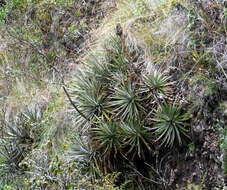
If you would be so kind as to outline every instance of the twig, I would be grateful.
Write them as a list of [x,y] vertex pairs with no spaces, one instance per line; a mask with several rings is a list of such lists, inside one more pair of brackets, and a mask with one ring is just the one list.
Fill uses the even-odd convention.
[[89,122],[91,121],[77,108],[77,107],[72,100],[70,96],[65,87],[66,86],[62,86],[65,93],[71,104],[78,113],[85,119]]
[[153,180],[146,177],[142,174],[136,169],[134,164],[128,159],[126,158],[128,157],[124,157],[126,156],[121,153],[122,157],[129,163],[129,167],[141,177],[146,180],[152,183],[154,183],[160,185],[161,185],[161,183]]

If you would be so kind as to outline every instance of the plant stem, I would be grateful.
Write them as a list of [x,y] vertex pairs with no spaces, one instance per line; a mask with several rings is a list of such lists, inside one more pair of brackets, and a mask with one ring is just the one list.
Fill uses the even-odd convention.
[[77,108],[77,107],[72,100],[70,96],[65,87],[66,86],[62,86],[63,89],[67,97],[71,104],[78,113],[85,119],[89,122],[91,121]]
[[[141,81],[144,85],[148,87],[150,91],[152,91],[151,87],[148,85],[147,85],[142,76],[141,73],[139,73],[137,68],[135,66],[131,61],[131,59],[130,54],[125,42],[125,38],[123,34],[123,30],[119,22],[116,27],[116,35],[120,37],[124,50],[124,51],[126,55],[131,69],[135,74]],[[158,104],[161,105],[161,103],[157,96],[156,95],[155,93],[154,96]]]

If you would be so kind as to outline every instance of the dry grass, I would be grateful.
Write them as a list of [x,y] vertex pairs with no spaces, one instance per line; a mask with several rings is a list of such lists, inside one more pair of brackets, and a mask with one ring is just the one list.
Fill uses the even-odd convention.
[[175,58],[172,53],[174,51],[174,45],[182,44],[182,48],[177,51],[186,51],[185,46],[188,39],[187,22],[188,22],[187,13],[183,10],[177,11],[176,6],[177,1],[173,0],[145,0],[141,1],[137,0],[121,0],[117,2],[116,9],[111,15],[104,19],[100,27],[92,32],[93,40],[90,45],[92,50],[102,49],[104,42],[111,36],[115,34],[115,28],[117,23],[121,23],[124,31],[127,35],[128,43],[133,43],[135,46],[144,48],[144,60],[147,65],[147,71],[150,72],[154,67],[154,63],[160,67],[163,65],[167,65],[172,62],[170,60]]

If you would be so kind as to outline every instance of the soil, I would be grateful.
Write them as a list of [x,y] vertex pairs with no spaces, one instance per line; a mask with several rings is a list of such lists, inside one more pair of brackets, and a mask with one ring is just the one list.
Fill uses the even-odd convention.
[[[207,114],[202,113],[203,117],[199,112],[195,113],[191,119],[191,127],[192,141],[188,148],[184,152],[177,156],[176,168],[171,176],[174,180],[173,179],[172,189],[175,189],[177,183],[179,190],[187,189],[186,187],[188,183],[198,185],[202,189],[206,190],[223,189],[225,185],[224,175],[223,170],[223,153],[220,148],[219,128],[215,125],[220,122],[221,119],[225,123],[218,127],[224,128],[227,124],[227,116],[222,113],[216,111],[216,109],[220,103],[225,102],[227,98],[224,85],[221,85],[216,93],[209,97],[205,97],[207,106],[204,107],[202,111]],[[216,120],[212,122],[211,118],[216,118]]]

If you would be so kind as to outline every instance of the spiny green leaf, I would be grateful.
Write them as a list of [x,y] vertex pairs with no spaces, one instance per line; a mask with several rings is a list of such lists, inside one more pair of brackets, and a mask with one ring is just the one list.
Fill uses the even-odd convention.
[[161,141],[161,145],[172,147],[175,141],[177,141],[180,146],[182,143],[182,136],[184,136],[188,137],[187,133],[188,131],[185,127],[189,125],[185,122],[189,119],[186,114],[182,114],[180,108],[174,105],[169,105],[165,103],[162,107],[161,111],[157,111],[155,118],[151,119],[156,123],[153,128],[155,132],[156,136],[156,141]]

